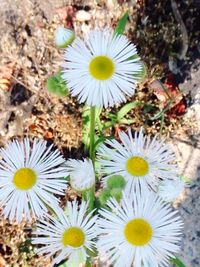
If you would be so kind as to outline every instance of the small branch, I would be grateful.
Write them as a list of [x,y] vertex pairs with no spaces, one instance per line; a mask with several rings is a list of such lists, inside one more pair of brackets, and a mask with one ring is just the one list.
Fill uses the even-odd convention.
[[183,59],[184,58],[186,54],[188,49],[189,41],[187,30],[183,21],[180,13],[178,7],[177,2],[176,4],[175,0],[171,0],[171,5],[173,13],[177,22],[180,26],[180,28],[182,35],[182,47],[177,56],[179,59]]

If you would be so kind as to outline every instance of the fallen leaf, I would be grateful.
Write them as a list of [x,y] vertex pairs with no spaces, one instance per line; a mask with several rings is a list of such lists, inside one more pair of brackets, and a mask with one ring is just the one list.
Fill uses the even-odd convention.
[[163,83],[158,80],[153,80],[149,85],[149,86],[153,91],[153,92],[156,96],[160,102],[160,106],[161,108],[165,108],[173,97],[173,101],[171,105],[171,108],[177,105],[183,98],[183,96],[180,91],[178,87],[174,82],[172,74],[170,74],[166,79],[164,83]]
[[158,99],[162,104],[163,106],[167,105],[165,104],[168,98],[167,94],[166,94],[161,85],[161,82],[157,80],[155,80],[153,81],[149,84],[150,89],[152,89],[154,94],[155,94]]
[[5,91],[9,91],[11,88],[11,80],[14,69],[16,62],[10,62],[5,65],[0,67],[0,89]]

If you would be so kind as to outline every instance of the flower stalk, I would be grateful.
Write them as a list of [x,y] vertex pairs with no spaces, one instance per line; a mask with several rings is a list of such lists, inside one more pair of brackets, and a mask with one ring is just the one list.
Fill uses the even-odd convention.
[[91,159],[94,165],[95,157],[95,148],[94,144],[95,138],[95,106],[92,106],[90,112],[90,141],[89,154]]

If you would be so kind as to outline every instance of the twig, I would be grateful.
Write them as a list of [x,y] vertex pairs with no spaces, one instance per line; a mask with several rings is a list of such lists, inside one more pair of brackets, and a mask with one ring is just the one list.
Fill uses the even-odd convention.
[[176,4],[175,0],[171,0],[171,5],[173,13],[177,22],[180,26],[180,28],[182,35],[182,45],[181,49],[178,54],[177,56],[179,59],[183,59],[185,56],[187,52],[188,48],[189,40],[187,30],[181,16],[180,11],[179,13],[177,2]]
[[[11,76],[16,82],[20,84],[31,92],[35,94],[38,94],[40,92],[32,89],[31,89],[25,84],[15,77],[16,76],[11,75]],[[44,98],[44,97],[40,95],[40,97]]]

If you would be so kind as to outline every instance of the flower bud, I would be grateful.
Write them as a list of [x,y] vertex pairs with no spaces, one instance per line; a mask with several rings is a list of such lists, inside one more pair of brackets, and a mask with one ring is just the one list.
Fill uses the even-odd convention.
[[117,188],[124,189],[124,188],[126,184],[126,182],[124,178],[122,177],[124,176],[118,175],[114,175],[110,177],[109,177],[107,181],[107,187],[110,189]]
[[55,34],[55,43],[58,48],[65,48],[72,43],[75,37],[75,34],[73,30],[67,29],[61,26],[60,26],[56,29]]

